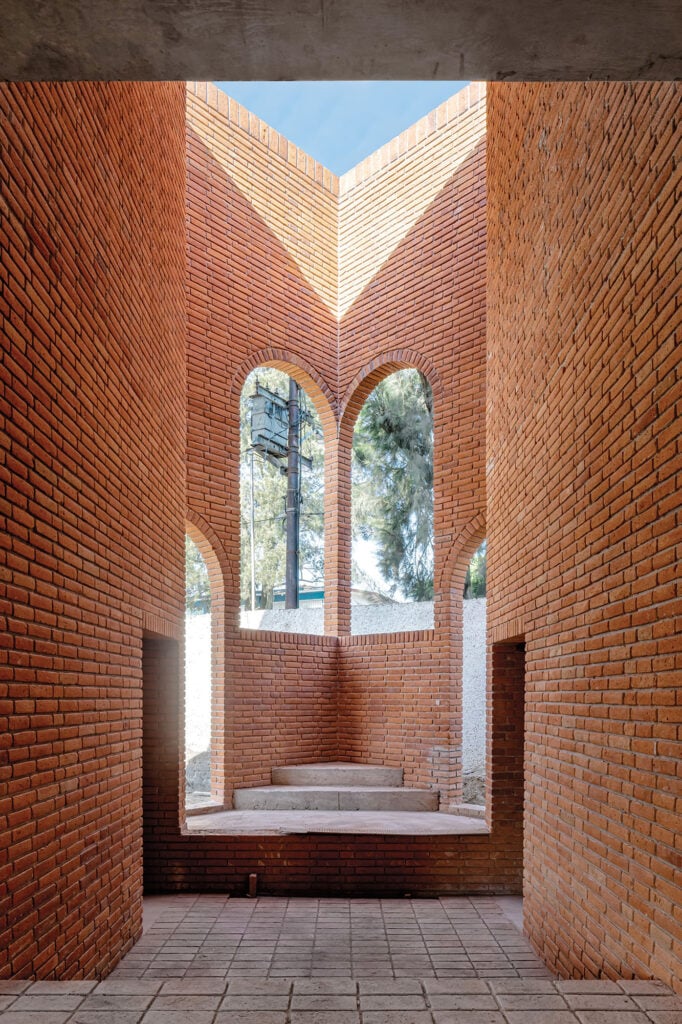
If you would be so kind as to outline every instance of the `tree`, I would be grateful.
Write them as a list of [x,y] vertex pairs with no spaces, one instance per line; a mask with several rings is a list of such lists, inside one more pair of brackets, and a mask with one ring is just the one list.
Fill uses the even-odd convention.
[[354,431],[352,462],[354,535],[376,543],[378,566],[391,594],[401,593],[405,598],[418,601],[433,599],[433,405],[431,388],[425,376],[417,370],[403,370],[389,376],[372,391],[359,414]]
[[[272,608],[274,587],[284,584],[286,561],[285,520],[286,477],[278,466],[273,465],[251,449],[250,421],[251,401],[257,381],[286,400],[289,389],[289,377],[277,369],[260,367],[249,375],[242,391],[240,411],[241,458],[240,465],[241,545],[241,599],[243,606],[249,607],[251,599],[251,545],[250,532],[251,462],[253,458],[256,580],[256,589],[260,597],[260,607]],[[312,461],[312,468],[301,468],[300,577],[311,581],[322,580],[324,572],[324,447],[320,422],[313,404],[302,389],[300,395],[302,418],[301,453]]]
[[464,590],[464,600],[470,599],[481,598],[486,597],[487,581],[487,541],[484,540],[473,556],[466,574]]

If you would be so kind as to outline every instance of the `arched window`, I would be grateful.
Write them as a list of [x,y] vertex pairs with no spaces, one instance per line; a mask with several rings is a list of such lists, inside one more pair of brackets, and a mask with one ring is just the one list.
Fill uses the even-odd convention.
[[185,537],[186,592],[185,669],[185,750],[186,806],[190,808],[211,801],[211,737],[212,689],[211,685],[212,667],[211,594],[208,569],[199,548],[190,537]]
[[241,449],[240,469],[241,513],[241,627],[300,633],[324,633],[324,445],[321,425],[315,407],[303,388],[281,370],[261,366],[249,375],[242,390],[240,409]]
[[463,799],[465,803],[480,805],[485,803],[486,750],[486,589],[487,565],[487,542],[484,540],[471,559],[466,576],[463,597],[462,699],[462,729]]
[[378,384],[367,398],[355,422],[352,453],[352,558],[351,630],[353,634],[393,632],[433,627],[434,536],[433,531],[433,402],[431,388],[425,376],[417,370],[407,369],[393,373]]

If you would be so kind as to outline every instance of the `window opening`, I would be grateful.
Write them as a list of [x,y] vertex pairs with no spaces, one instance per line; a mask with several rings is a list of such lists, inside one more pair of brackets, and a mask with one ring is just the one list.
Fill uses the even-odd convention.
[[463,799],[466,804],[485,805],[486,747],[486,617],[487,541],[484,540],[471,559],[466,575],[463,596],[462,673]]
[[352,455],[352,566],[351,629],[352,634],[393,632],[433,628],[434,539],[433,534],[433,401],[431,388],[425,376],[417,370],[405,369],[390,375],[374,388],[360,411],[354,429]]
[[324,444],[321,424],[313,403],[300,385],[286,374],[273,368],[261,367],[249,374],[242,391],[240,410],[241,459],[240,464],[241,506],[241,627],[300,633],[324,633]]
[[185,537],[186,596],[185,635],[185,754],[186,806],[190,808],[211,801],[211,789],[212,638],[211,629],[211,596],[208,569],[199,549],[190,537]]

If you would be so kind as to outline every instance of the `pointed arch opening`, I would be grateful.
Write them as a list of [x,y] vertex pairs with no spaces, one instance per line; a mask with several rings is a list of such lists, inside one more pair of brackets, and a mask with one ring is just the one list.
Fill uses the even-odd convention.
[[222,805],[225,785],[224,713],[224,624],[225,592],[224,573],[214,546],[194,523],[186,523],[185,552],[186,606],[185,613],[185,731],[184,742],[185,806],[188,812],[206,805]]
[[240,397],[240,619],[241,628],[312,634],[324,633],[325,565],[325,430],[315,403],[301,382],[278,365],[257,367],[247,375]]
[[487,657],[486,634],[487,580],[487,540],[484,539],[472,556],[467,569],[462,597],[462,744],[463,803],[477,806],[486,806],[487,720],[488,716],[486,688]]
[[355,419],[352,444],[351,480],[352,536],[351,565],[351,634],[386,633],[433,628],[434,560],[433,467],[434,421],[433,394],[425,373],[413,368],[404,368],[384,376],[367,396]]

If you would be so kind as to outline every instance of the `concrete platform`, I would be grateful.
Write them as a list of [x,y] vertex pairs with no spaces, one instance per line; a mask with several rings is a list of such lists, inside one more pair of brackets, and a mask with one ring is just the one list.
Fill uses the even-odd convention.
[[189,834],[259,835],[276,835],[318,833],[394,835],[451,835],[486,834],[488,830],[484,820],[447,814],[423,812],[331,811],[308,810],[297,811],[234,810],[191,817],[186,820],[185,831]]
[[327,762],[315,764],[293,765],[273,768],[271,772],[271,783],[276,786],[324,786],[401,787],[403,783],[403,771],[399,768],[342,762]]
[[282,811],[286,810],[357,811],[393,811],[430,812],[437,811],[439,802],[438,793],[426,790],[391,787],[365,786],[274,786],[256,787],[234,791],[234,810],[261,810]]

